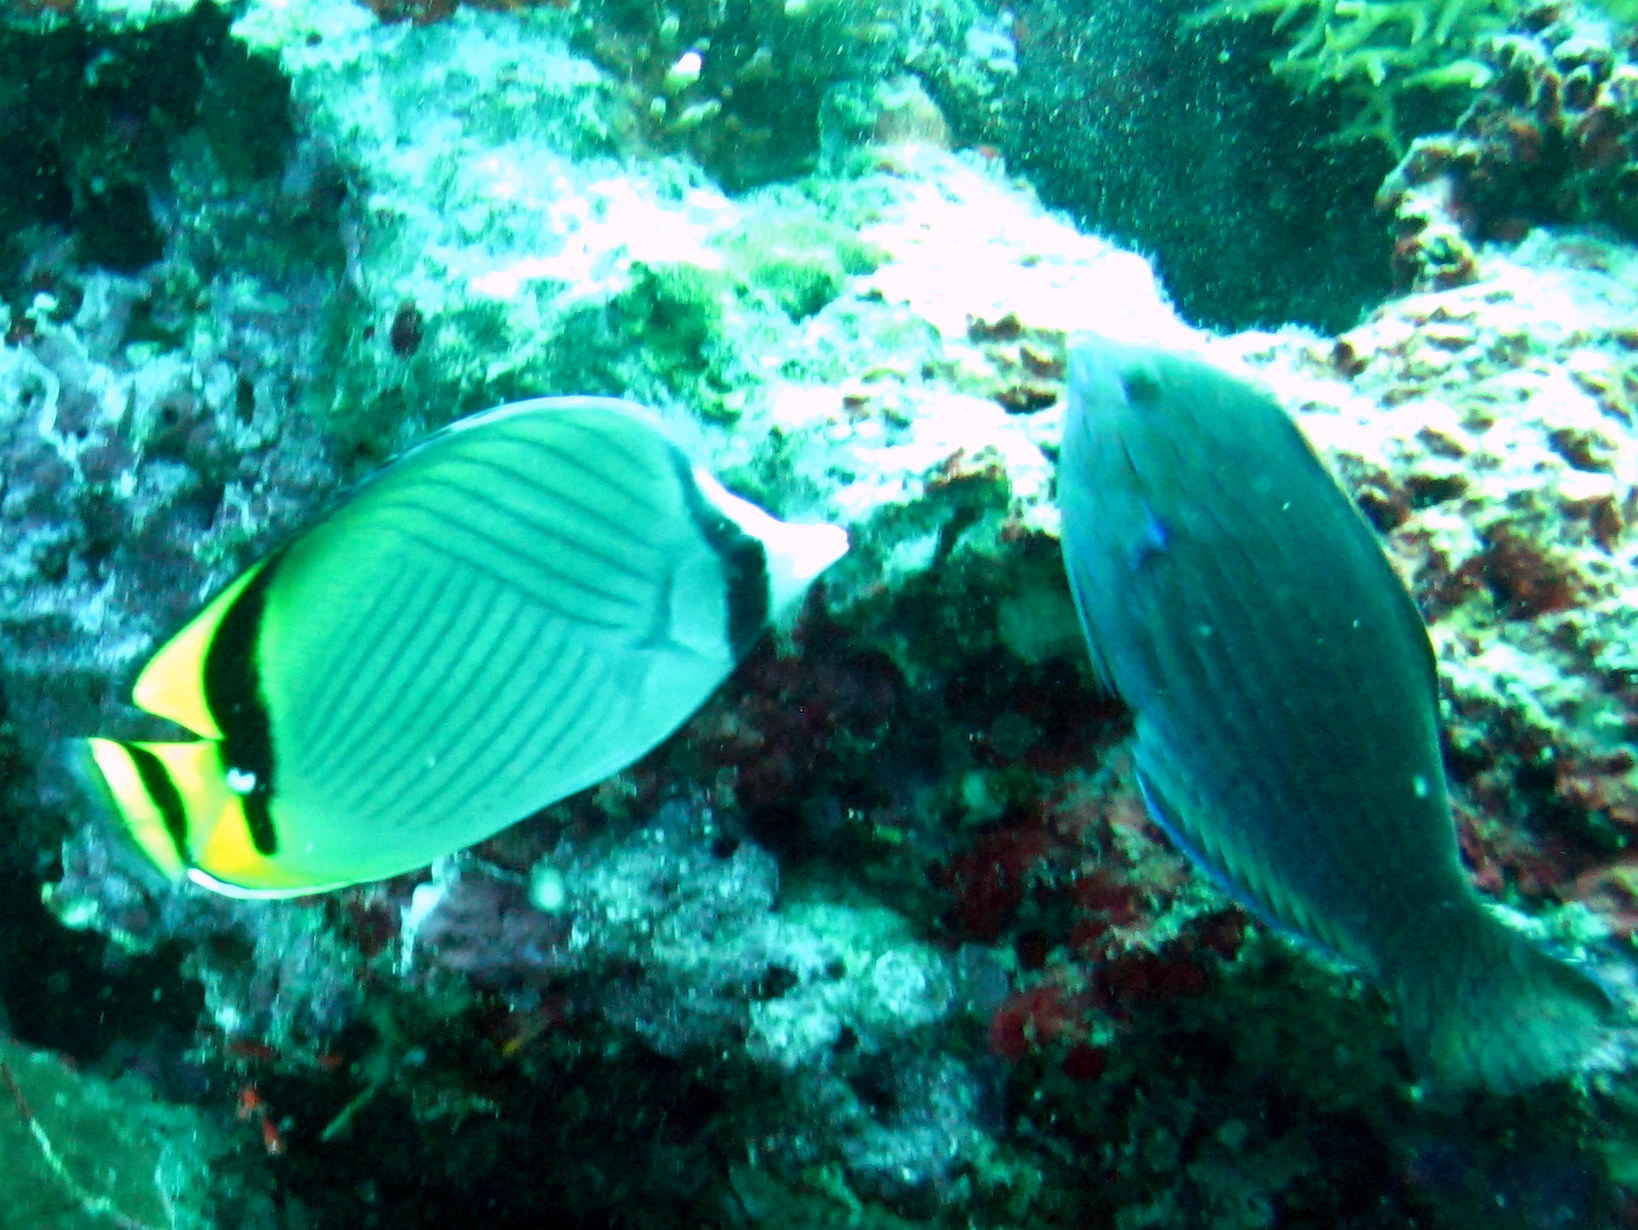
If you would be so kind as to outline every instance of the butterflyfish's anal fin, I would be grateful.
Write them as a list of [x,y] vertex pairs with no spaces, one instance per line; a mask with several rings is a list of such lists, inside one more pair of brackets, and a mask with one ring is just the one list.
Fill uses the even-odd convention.
[[347,887],[356,881],[340,880],[328,882],[317,882],[311,877],[284,874],[274,865],[271,870],[256,870],[259,881],[255,887],[249,887],[215,875],[201,867],[190,867],[186,874],[190,882],[225,896],[242,899],[257,900],[286,899],[323,893]]

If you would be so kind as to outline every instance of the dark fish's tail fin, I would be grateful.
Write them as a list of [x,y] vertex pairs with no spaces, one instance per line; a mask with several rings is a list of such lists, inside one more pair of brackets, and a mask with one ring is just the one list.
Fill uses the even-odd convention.
[[1473,900],[1425,931],[1426,944],[1399,969],[1397,996],[1406,1038],[1419,1069],[1437,1087],[1515,1092],[1541,1082],[1616,1063],[1620,1013],[1608,993],[1591,976],[1541,950],[1533,941]]

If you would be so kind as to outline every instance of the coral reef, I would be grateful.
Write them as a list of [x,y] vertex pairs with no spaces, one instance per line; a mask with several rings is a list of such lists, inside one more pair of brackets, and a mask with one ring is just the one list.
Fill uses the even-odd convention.
[[[1348,973],[1296,953],[1220,897],[1153,828],[1129,780],[1123,710],[1093,689],[1058,557],[1052,488],[1065,332],[1086,327],[1137,341],[1204,345],[1270,379],[1383,534],[1430,621],[1445,675],[1463,842],[1480,885],[1629,994],[1638,894],[1628,846],[1638,812],[1630,586],[1638,471],[1632,254],[1595,238],[1543,236],[1478,268],[1480,283],[1394,301],[1335,339],[1290,331],[1207,341],[1180,323],[1145,260],[1048,213],[984,153],[949,153],[916,85],[893,76],[872,110],[841,115],[837,175],[729,196],[686,158],[644,149],[651,97],[575,53],[575,16],[545,5],[384,23],[362,6],[249,3],[237,19],[235,45],[277,67],[293,130],[271,167],[235,180],[197,127],[155,148],[167,169],[147,183],[162,255],[133,274],[100,270],[48,219],[11,280],[0,368],[4,812],[8,883],[37,892],[83,945],[76,987],[135,967],[188,1031],[81,1043],[84,1060],[147,1073],[165,1095],[226,1119],[251,1156],[270,1151],[284,1224],[438,1226],[469,1216],[479,1190],[489,1225],[1267,1226],[1620,1226],[1638,1204],[1631,1096],[1601,1083],[1449,1109],[1416,1095],[1387,1010]],[[847,523],[855,545],[792,627],[769,639],[685,729],[625,773],[423,873],[299,902],[236,902],[153,880],[74,793],[46,743],[94,729],[142,733],[117,698],[135,659],[208,588],[378,458],[455,415],[520,393],[627,392],[671,413],[730,485],[780,512]],[[679,91],[721,87],[710,46],[694,73],[681,27],[642,62]],[[38,1039],[52,1011],[8,966],[3,1008],[13,1031]],[[16,914],[20,935],[56,925]]]
[[1393,216],[1395,274],[1401,283],[1418,288],[1456,285],[1476,278],[1480,245],[1488,241],[1517,241],[1532,225],[1606,222],[1628,235],[1638,234],[1638,211],[1633,204],[1638,183],[1638,74],[1632,31],[1600,21],[1559,2],[1523,5],[1515,28],[1487,42],[1482,53],[1497,71],[1450,132],[1417,139],[1378,193],[1378,206]]
[[[973,0],[912,4],[833,0],[776,4],[758,0],[737,0],[722,4],[583,4],[563,26],[578,50],[619,79],[633,106],[633,119],[653,145],[689,154],[732,190],[811,170],[822,153],[836,158],[861,140],[913,125],[919,137],[948,141],[949,125],[918,82],[925,81],[976,135],[989,125],[996,100],[1017,70],[1004,16]],[[357,0],[384,21],[427,25],[457,16],[463,0]],[[570,7],[555,0],[464,0],[470,8],[507,12]],[[921,96],[912,119],[901,101],[906,89]]]
[[194,13],[201,7],[200,0],[97,0],[93,3],[82,0],[12,0],[0,8],[0,25],[35,33],[56,31],[77,24],[88,24],[104,30],[119,32],[138,31],[167,23]]
[[87,1230],[114,1225],[130,1230],[186,1230],[267,1224],[263,1219],[275,1216],[266,1171],[220,1126],[196,1111],[154,1103],[146,1083],[133,1078],[110,1082],[77,1072],[61,1058],[19,1045],[0,1036],[0,1154],[7,1160],[0,1178],[0,1226],[10,1230]]
[[1343,140],[1374,139],[1401,153],[1403,146],[1401,106],[1406,93],[1479,88],[1491,80],[1492,70],[1478,51],[1488,36],[1506,29],[1520,6],[1517,0],[1243,0],[1219,0],[1191,15],[1190,24],[1272,17],[1273,29],[1290,43],[1272,62],[1273,72],[1307,93],[1333,87],[1348,96],[1356,110],[1339,135]]

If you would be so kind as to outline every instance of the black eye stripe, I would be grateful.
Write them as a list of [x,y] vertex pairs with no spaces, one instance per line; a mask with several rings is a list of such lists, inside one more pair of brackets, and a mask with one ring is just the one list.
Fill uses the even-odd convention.
[[206,705],[222,734],[221,755],[226,772],[249,775],[249,790],[237,791],[252,843],[258,853],[269,858],[278,852],[278,840],[269,811],[275,777],[271,725],[261,689],[256,653],[268,586],[276,573],[282,552],[272,556],[229,605],[213,633],[202,667]]

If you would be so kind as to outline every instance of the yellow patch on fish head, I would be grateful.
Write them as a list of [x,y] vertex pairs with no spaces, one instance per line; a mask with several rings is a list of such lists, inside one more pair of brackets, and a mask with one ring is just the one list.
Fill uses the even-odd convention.
[[195,834],[218,826],[223,809],[235,801],[225,785],[217,744],[210,741],[178,743],[136,743],[96,738],[86,740],[92,761],[107,789],[108,799],[130,838],[167,877],[182,878],[190,862],[190,848]]
[[238,595],[265,566],[265,560],[247,570],[213,598],[206,607],[156,652],[139,674],[133,689],[133,702],[147,712],[170,719],[205,739],[220,739],[223,735],[209,708],[204,685],[205,662],[220,623]]
[[[302,896],[344,887],[357,881],[353,878],[336,876],[333,872],[317,872],[303,861],[304,850],[279,849],[266,855],[256,847],[242,794],[232,791],[231,772],[222,780],[222,799],[209,824],[198,827],[186,876],[196,884],[228,896],[257,899]],[[277,802],[272,803],[277,828]]]

